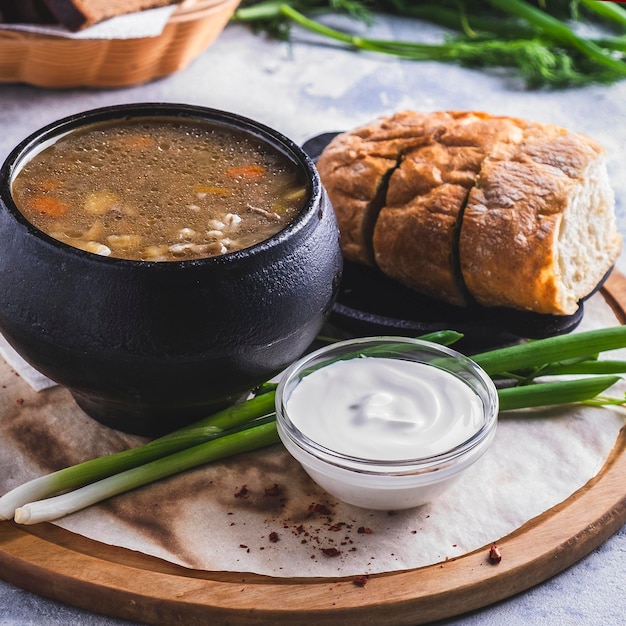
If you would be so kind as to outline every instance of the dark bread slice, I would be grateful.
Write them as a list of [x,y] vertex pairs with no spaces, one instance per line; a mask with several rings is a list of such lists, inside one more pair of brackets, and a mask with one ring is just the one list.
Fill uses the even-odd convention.
[[43,0],[0,0],[0,22],[9,23],[40,24],[54,23],[54,19]]
[[177,3],[181,0],[44,0],[46,6],[58,22],[70,30],[75,31],[85,28],[109,18],[146,9],[160,7]]

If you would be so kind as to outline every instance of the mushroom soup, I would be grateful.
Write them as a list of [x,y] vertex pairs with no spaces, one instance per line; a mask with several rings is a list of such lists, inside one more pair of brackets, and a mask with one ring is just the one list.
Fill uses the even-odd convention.
[[214,256],[246,248],[269,238],[284,228],[302,210],[307,194],[306,183],[297,166],[285,155],[265,142],[223,125],[188,119],[145,117],[116,122],[99,123],[65,135],[45,147],[26,162],[12,181],[12,196],[21,213],[40,230],[69,245],[101,255],[144,261],[176,261]]

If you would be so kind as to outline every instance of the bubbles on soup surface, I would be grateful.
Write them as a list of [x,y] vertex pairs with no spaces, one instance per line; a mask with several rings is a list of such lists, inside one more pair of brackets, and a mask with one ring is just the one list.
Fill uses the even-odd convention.
[[196,121],[164,118],[147,118],[94,125],[64,136],[29,160],[13,180],[12,193],[17,206],[30,222],[53,237],[68,244],[97,254],[137,260],[168,261],[208,257],[246,248],[270,237],[285,227],[301,210],[306,198],[307,188],[298,167],[286,156],[267,144],[224,126]]

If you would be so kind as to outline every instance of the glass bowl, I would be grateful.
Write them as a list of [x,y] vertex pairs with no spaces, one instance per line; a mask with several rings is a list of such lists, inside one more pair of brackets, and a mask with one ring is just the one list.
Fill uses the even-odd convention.
[[[276,394],[277,428],[283,444],[317,484],[342,501],[363,508],[386,510],[407,509],[431,502],[485,454],[494,438],[498,414],[498,394],[492,379],[472,360],[450,348],[417,339],[398,337],[375,337],[342,341],[312,352],[291,365],[281,377]],[[376,406],[381,399],[387,407],[382,414]],[[399,430],[387,441],[385,437],[399,425]]]

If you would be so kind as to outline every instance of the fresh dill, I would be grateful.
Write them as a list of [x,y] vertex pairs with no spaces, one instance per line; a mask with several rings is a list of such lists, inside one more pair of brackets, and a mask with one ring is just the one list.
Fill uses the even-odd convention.
[[[295,25],[354,50],[389,55],[412,60],[432,60],[476,68],[510,68],[523,78],[529,88],[549,87],[554,88],[576,87],[596,83],[611,84],[626,77],[626,10],[617,3],[592,0],[443,0],[437,2],[416,2],[411,0],[298,0],[287,2],[280,0],[244,0],[233,16],[234,21],[249,24],[254,31],[282,40],[290,39]],[[329,14],[343,14],[367,26],[374,24],[379,14],[389,14],[437,24],[450,32],[438,43],[425,43],[418,41],[380,40],[330,28],[320,17]],[[582,35],[584,26],[584,32],[599,32],[598,36]]]

